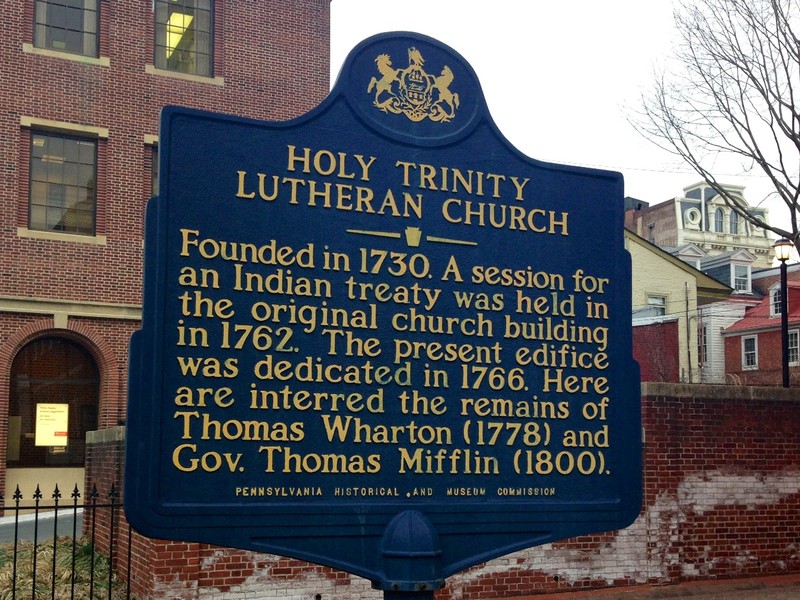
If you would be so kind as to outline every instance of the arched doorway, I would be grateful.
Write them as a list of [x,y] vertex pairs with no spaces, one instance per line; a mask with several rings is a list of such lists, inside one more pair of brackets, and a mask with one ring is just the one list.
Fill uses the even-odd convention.
[[18,485],[23,495],[23,504],[28,505],[38,484],[43,495],[43,503],[48,505],[56,484],[64,497],[68,498],[75,485],[82,491],[86,432],[98,428],[99,385],[100,381],[98,367],[90,353],[78,343],[62,337],[51,336],[34,340],[21,349],[12,363],[10,387],[7,453],[6,498],[10,499]]

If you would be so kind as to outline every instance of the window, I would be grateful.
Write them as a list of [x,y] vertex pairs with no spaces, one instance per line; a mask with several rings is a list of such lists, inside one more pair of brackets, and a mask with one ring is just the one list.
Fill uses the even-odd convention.
[[666,297],[658,295],[647,295],[647,304],[650,311],[651,315],[656,316],[664,316],[666,313]]
[[739,216],[737,212],[732,212],[730,216],[730,233],[733,235],[739,235]]
[[740,265],[736,264],[732,265],[733,285],[735,292],[749,293],[751,291],[750,278],[750,265]]
[[798,366],[800,363],[800,330],[795,329],[788,332],[788,361],[791,366]]
[[88,235],[95,235],[96,177],[97,143],[93,140],[67,137],[59,134],[33,131],[31,135],[30,190],[29,225],[31,230],[52,231]]
[[34,46],[46,49],[93,57],[98,57],[98,25],[99,21],[98,0],[36,0],[35,11]]
[[742,366],[743,370],[752,370],[758,368],[757,343],[757,336],[742,337]]
[[724,214],[722,208],[718,208],[715,212],[714,225],[714,231],[717,233],[723,233],[724,218]]
[[203,76],[212,76],[212,0],[155,0],[155,68]]
[[698,327],[698,358],[701,367],[708,363],[708,354],[707,331],[707,325],[702,325]]
[[781,290],[779,285],[775,285],[770,290],[770,316],[773,317],[781,315]]

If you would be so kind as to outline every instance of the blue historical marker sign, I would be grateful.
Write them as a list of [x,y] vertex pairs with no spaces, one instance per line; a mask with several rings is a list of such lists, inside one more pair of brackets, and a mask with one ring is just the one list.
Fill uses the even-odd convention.
[[630,260],[623,246],[623,183],[621,174],[538,162],[511,147],[492,122],[475,73],[460,55],[432,39],[408,32],[372,37],[353,49],[330,96],[311,113],[289,122],[261,122],[173,107],[162,112],[160,136],[160,195],[147,205],[143,326],[132,340],[125,502],[129,521],[145,535],[272,552],[334,566],[371,579],[385,589],[438,588],[446,576],[497,555],[570,536],[624,527],[638,515],[641,498],[639,375],[631,351]]

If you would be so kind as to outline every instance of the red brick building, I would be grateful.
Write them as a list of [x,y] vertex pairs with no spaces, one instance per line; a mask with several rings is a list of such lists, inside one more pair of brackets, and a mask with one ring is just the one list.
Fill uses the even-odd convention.
[[681,381],[680,362],[679,325],[677,320],[658,322],[633,328],[633,356],[639,365],[641,381],[656,382],[670,382],[677,383]]
[[[125,420],[127,344],[140,316],[144,205],[157,186],[158,115],[162,106],[174,104],[263,119],[286,120],[317,106],[329,89],[330,1],[156,0],[145,2],[106,2],[99,0],[26,0],[7,4],[0,47],[0,133],[4,175],[0,180],[0,247],[0,489],[8,498],[19,483],[24,497],[30,498],[29,482],[70,488],[83,481],[85,431],[108,428]],[[56,426],[56,443],[46,439],[37,412],[47,409],[54,420],[67,418],[67,432]]]
[[[754,279],[754,285],[763,296],[759,304],[747,310],[743,318],[723,331],[725,346],[726,372],[729,378],[741,385],[781,385],[782,373],[782,352],[779,269],[772,269],[759,279]],[[800,265],[791,265],[788,269],[788,359],[791,388],[800,385]]]

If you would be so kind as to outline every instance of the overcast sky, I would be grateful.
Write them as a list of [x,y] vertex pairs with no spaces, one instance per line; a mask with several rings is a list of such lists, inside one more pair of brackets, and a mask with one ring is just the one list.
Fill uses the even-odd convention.
[[[625,194],[654,204],[682,194],[683,188],[699,181],[699,177],[678,159],[640,136],[625,119],[631,108],[639,105],[639,96],[652,88],[654,70],[670,52],[673,38],[672,0],[572,0],[568,2],[547,2],[540,0],[403,0],[395,3],[377,0],[331,0],[332,83],[349,51],[362,40],[379,32],[412,31],[434,37],[460,53],[476,71],[493,118],[504,136],[524,154],[539,160],[619,171],[625,176]],[[722,182],[746,186],[745,195],[752,206],[760,203],[768,190],[766,179],[732,172],[716,174]],[[785,222],[786,214],[782,203],[769,203],[771,223]]]

